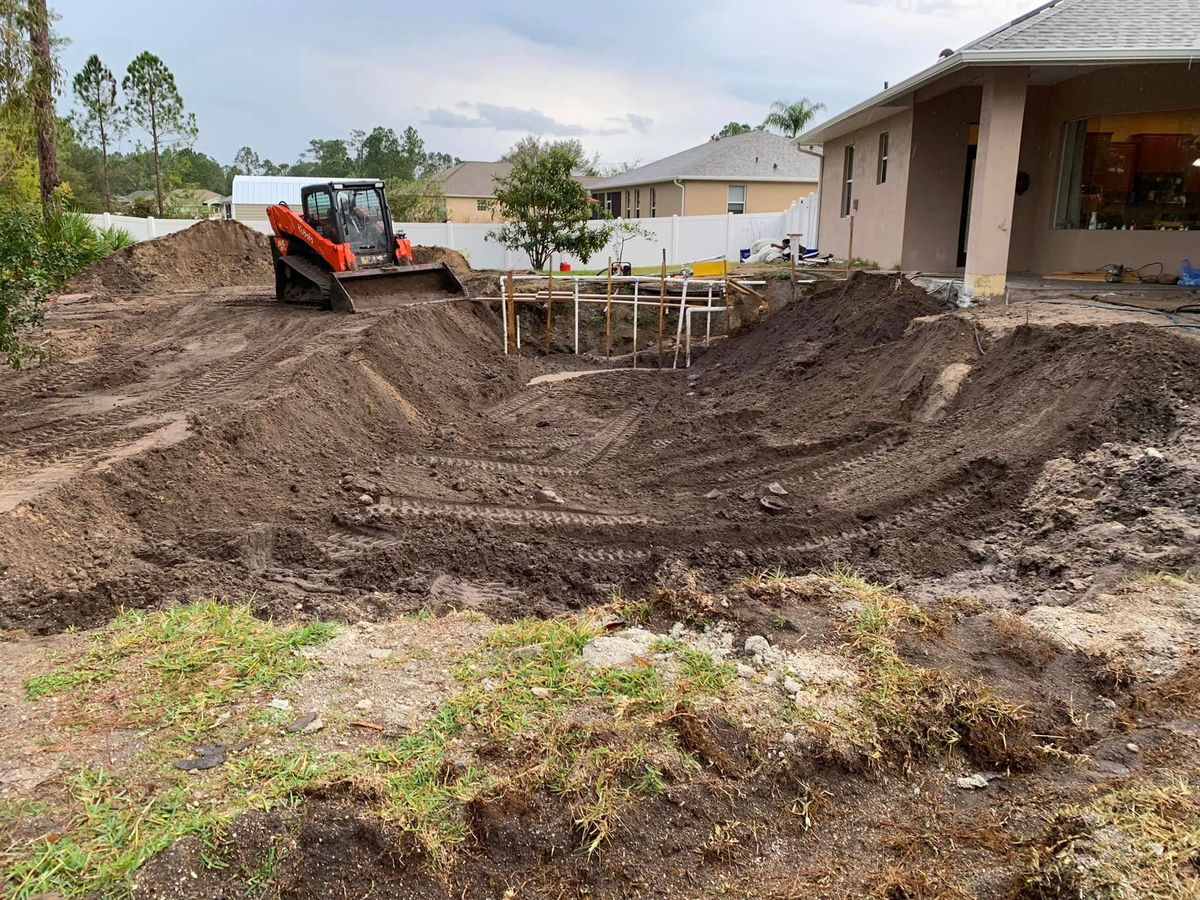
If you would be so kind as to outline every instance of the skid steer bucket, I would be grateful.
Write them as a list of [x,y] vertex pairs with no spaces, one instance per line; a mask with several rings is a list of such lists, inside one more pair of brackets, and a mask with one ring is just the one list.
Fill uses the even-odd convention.
[[373,310],[465,295],[465,287],[450,268],[440,263],[380,267],[333,274],[330,295],[330,304],[335,310],[350,312]]

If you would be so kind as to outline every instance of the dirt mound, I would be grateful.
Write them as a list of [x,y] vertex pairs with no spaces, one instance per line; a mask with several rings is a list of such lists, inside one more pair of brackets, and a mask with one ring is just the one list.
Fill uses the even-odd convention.
[[112,255],[85,270],[68,285],[67,292],[119,295],[195,290],[220,287],[265,284],[272,280],[270,238],[235,221],[208,220],[162,238],[136,244]]
[[440,263],[445,265],[464,283],[475,274],[463,255],[456,250],[434,246],[414,245],[413,250],[413,263],[418,264],[429,264]]

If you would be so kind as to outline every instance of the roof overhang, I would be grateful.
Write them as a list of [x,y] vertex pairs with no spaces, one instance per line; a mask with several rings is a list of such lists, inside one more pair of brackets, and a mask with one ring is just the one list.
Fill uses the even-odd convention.
[[783,177],[724,175],[677,175],[679,176],[631,180],[625,180],[611,183],[607,182],[590,186],[588,190],[604,192],[634,187],[682,182],[722,182],[745,183],[787,183],[810,184],[818,182],[818,177]]
[[1200,47],[1191,48],[1137,49],[1061,49],[1038,51],[964,50],[947,57],[931,67],[850,108],[793,139],[798,144],[820,145],[912,107],[915,93],[951,75],[972,68],[1004,66],[1026,66],[1040,68],[1099,68],[1152,63],[1192,63],[1200,61]]

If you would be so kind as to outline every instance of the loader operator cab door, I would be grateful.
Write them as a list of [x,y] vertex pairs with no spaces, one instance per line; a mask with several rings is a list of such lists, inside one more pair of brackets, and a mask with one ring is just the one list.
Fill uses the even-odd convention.
[[345,242],[349,245],[360,266],[375,267],[394,263],[394,253],[392,233],[382,182],[361,182],[342,184],[336,183],[332,184],[335,209]]
[[315,188],[307,188],[302,192],[303,214],[303,219],[323,237],[335,243],[342,243],[334,213],[333,198],[332,192],[325,186]]

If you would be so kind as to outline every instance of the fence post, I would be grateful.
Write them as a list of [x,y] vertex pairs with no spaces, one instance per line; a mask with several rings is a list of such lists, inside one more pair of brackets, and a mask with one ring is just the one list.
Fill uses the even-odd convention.
[[671,265],[677,266],[682,264],[682,260],[679,257],[679,249],[678,245],[679,235],[679,215],[672,215],[671,222]]
[[155,219],[154,217],[146,217],[148,236],[151,240],[157,236],[156,230]]
[[446,225],[446,245],[447,249],[456,249],[454,242],[454,236],[453,223],[447,220]]
[[112,227],[112,214],[106,211],[103,215],[103,227],[107,229]]
[[725,249],[726,249],[725,258],[732,261],[734,252],[732,237],[734,213],[727,213],[726,222]]

